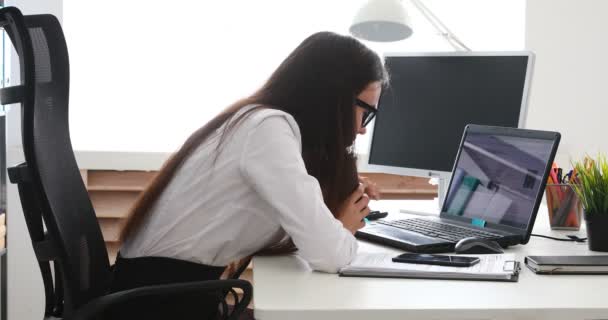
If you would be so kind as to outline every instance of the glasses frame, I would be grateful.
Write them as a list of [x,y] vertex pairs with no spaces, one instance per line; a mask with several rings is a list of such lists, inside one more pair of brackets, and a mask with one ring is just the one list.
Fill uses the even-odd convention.
[[377,108],[357,98],[355,98],[355,105],[364,109],[365,111],[363,114],[361,126],[363,128],[367,126],[375,117],[377,113]]

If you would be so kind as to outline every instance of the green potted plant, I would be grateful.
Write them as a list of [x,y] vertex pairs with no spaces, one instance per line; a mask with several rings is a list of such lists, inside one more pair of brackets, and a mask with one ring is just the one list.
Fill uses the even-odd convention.
[[581,201],[583,205],[587,231],[589,249],[593,251],[608,251],[608,162],[605,155],[600,154],[595,160],[588,157],[574,164],[575,172],[575,180],[573,184],[574,189]]

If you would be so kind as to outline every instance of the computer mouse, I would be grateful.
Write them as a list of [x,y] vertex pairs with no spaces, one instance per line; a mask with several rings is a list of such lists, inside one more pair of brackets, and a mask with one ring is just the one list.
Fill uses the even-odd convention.
[[495,241],[491,240],[473,237],[469,237],[460,240],[456,243],[455,248],[455,253],[470,254],[499,254],[504,252],[503,248]]

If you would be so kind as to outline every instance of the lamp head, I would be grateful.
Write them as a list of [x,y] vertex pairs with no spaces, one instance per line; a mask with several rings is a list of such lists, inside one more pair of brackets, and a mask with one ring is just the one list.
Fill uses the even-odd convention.
[[370,0],[359,9],[355,16],[349,30],[352,35],[359,38],[370,41],[383,42],[399,41],[407,38],[411,36],[413,32],[408,14],[400,0]]

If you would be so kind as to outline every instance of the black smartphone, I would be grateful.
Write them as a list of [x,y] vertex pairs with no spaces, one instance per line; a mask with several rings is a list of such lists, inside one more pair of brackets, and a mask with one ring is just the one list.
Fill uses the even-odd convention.
[[370,221],[374,221],[379,219],[384,218],[388,216],[388,212],[374,211],[370,211],[370,213],[365,217]]
[[476,264],[481,260],[477,257],[457,256],[444,255],[426,254],[406,253],[395,257],[391,260],[394,262],[422,264],[439,265],[444,266],[465,267],[469,267]]

